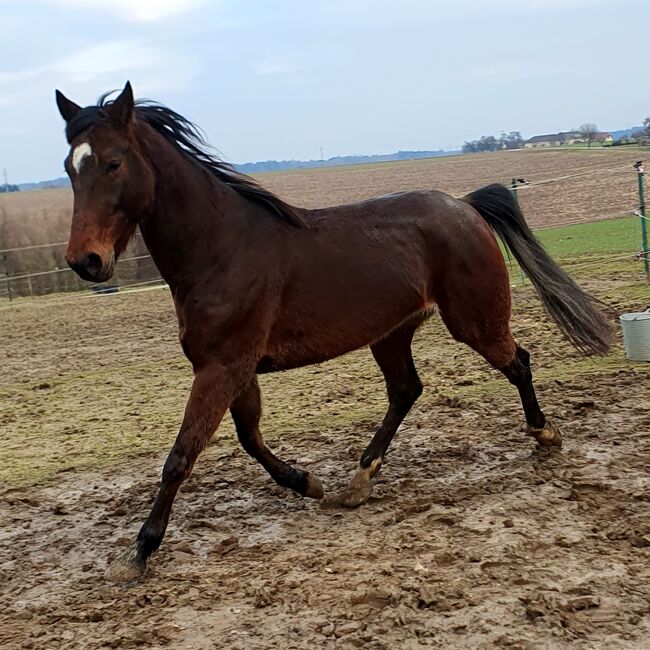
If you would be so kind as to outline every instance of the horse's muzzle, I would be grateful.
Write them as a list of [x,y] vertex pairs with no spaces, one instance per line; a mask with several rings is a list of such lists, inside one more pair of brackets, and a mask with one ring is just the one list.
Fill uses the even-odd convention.
[[114,273],[115,261],[115,257],[112,253],[110,258],[106,260],[96,253],[88,253],[77,259],[66,256],[66,260],[71,269],[84,280],[97,283],[106,281],[110,279]]

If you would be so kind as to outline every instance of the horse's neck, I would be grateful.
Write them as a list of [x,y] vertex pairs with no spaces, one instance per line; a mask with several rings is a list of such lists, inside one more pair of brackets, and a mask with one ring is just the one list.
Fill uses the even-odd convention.
[[159,138],[149,149],[149,157],[156,174],[156,195],[152,214],[140,223],[140,229],[146,245],[163,277],[172,288],[182,285],[200,276],[208,262],[218,260],[221,248],[233,237],[232,228],[242,227],[233,217],[236,212],[241,211],[243,199],[234,191],[185,158]]

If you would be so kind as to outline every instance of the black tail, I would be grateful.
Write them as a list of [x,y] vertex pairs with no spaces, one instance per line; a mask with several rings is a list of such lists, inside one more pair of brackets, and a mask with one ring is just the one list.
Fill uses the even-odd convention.
[[511,191],[503,185],[493,184],[466,195],[463,200],[475,208],[510,250],[532,283],[549,314],[572,344],[584,354],[606,354],[611,347],[612,327],[606,317],[595,305],[599,301],[582,290],[554,261],[543,248],[526,223],[523,215]]

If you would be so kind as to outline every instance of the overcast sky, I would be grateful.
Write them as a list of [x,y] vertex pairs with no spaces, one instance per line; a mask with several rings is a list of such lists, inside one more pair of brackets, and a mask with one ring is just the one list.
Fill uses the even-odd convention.
[[56,87],[82,106],[94,102],[100,93],[132,81],[136,95],[163,102],[199,124],[226,159],[236,162],[292,158],[307,159],[333,155],[383,153],[403,149],[459,148],[463,141],[503,130],[519,130],[526,136],[569,129],[589,120],[605,131],[637,125],[650,111],[647,34],[650,23],[650,3],[643,0],[457,0],[446,2],[419,0],[0,0],[0,168],[7,167],[10,182],[41,180],[63,175],[62,162],[67,150],[53,96]]

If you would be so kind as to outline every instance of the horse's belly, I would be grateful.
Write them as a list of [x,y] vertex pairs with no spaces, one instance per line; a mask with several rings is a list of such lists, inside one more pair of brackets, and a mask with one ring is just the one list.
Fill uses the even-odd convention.
[[408,308],[397,310],[389,314],[374,314],[370,312],[357,322],[353,318],[346,322],[326,319],[312,322],[313,328],[292,328],[292,331],[278,331],[270,339],[265,353],[258,362],[257,372],[261,374],[296,368],[326,361],[367,346],[383,338],[406,321],[417,323],[425,321],[433,312],[433,307],[415,303]]

